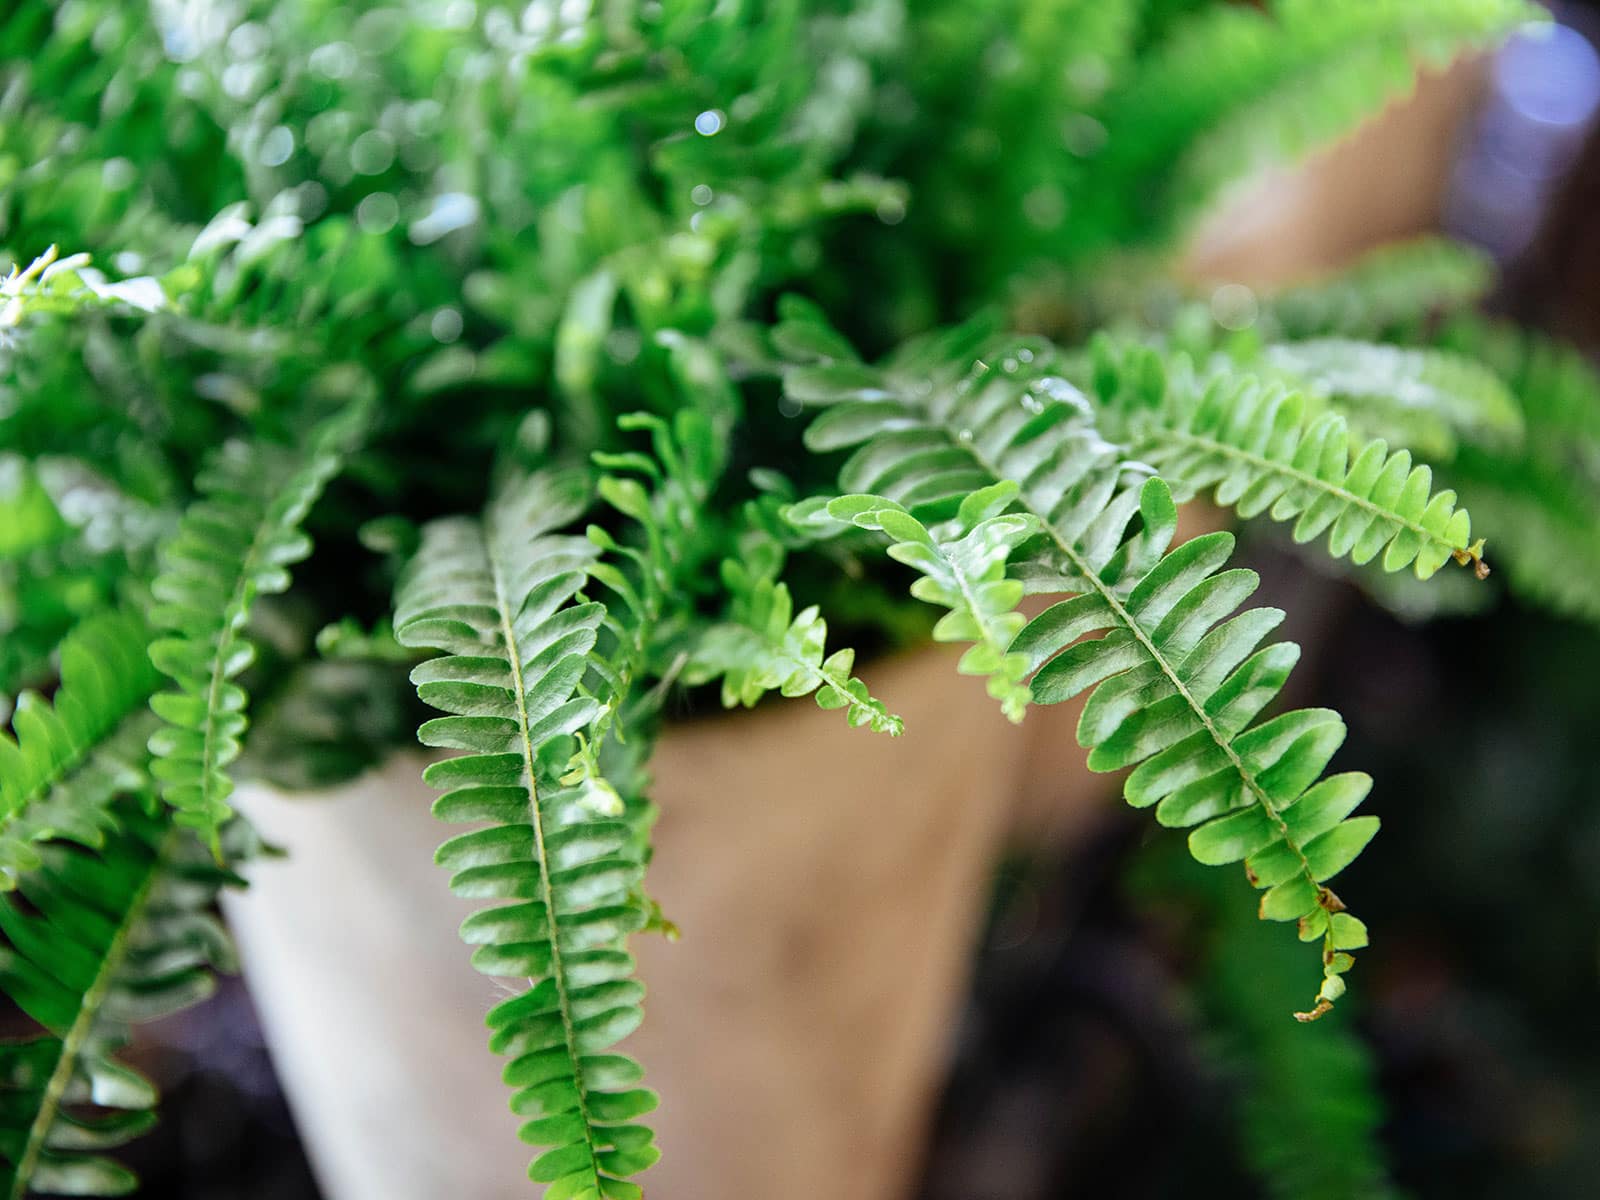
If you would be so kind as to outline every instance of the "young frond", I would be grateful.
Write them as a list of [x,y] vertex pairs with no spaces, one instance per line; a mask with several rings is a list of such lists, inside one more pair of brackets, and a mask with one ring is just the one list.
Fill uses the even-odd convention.
[[721,576],[730,598],[728,619],[707,629],[697,639],[683,670],[683,680],[691,686],[722,678],[722,702],[728,707],[752,707],[767,693],[775,690],[787,698],[815,694],[819,708],[844,709],[848,724],[895,736],[903,732],[903,722],[869,693],[864,683],[852,675],[855,651],[845,648],[825,657],[826,625],[817,606],[808,606],[796,615],[787,585],[760,568],[732,559],[723,562]]
[[784,381],[790,398],[825,409],[810,430],[831,447],[859,446],[842,469],[842,487],[882,494],[912,512],[936,513],[971,493],[1006,482],[1016,487],[1011,506],[1040,530],[1019,552],[1013,572],[1033,590],[1072,594],[1029,622],[1008,649],[1026,657],[1033,702],[1049,704],[1089,693],[1077,734],[1093,771],[1133,769],[1123,789],[1131,805],[1153,808],[1162,825],[1190,829],[1189,850],[1204,864],[1244,862],[1265,919],[1297,922],[1302,940],[1322,942],[1323,983],[1305,1021],[1326,1013],[1344,989],[1343,977],[1367,934],[1326,883],[1354,859],[1378,829],[1376,817],[1350,817],[1371,786],[1365,774],[1322,775],[1346,731],[1337,713],[1301,709],[1255,723],[1282,689],[1299,651],[1291,642],[1256,648],[1283,617],[1277,610],[1256,609],[1228,618],[1257,588],[1253,571],[1224,569],[1233,547],[1231,534],[1209,534],[1170,550],[1177,514],[1167,485],[1101,439],[1081,404],[1048,399],[982,360],[951,382],[950,361],[965,362],[970,333],[959,330],[909,347],[882,369],[841,361],[793,368]]
[[[1153,351],[1136,350],[1120,364],[1103,353],[1096,368],[1096,388],[1109,403],[1127,405],[1133,414],[1127,422],[1132,452],[1155,466],[1184,497],[1213,488],[1215,501],[1247,518],[1263,514],[1280,523],[1293,521],[1292,535],[1297,542],[1311,542],[1326,533],[1328,553],[1361,564],[1379,558],[1386,572],[1410,567],[1424,580],[1452,558],[1486,576],[1480,545],[1471,543],[1470,515],[1457,507],[1454,491],[1433,491],[1431,468],[1413,464],[1409,450],[1390,451],[1385,441],[1352,437],[1345,417],[1310,402],[1304,394],[1233,373],[1221,373],[1205,388],[1178,373],[1157,389],[1149,385],[1164,375]],[[1125,371],[1141,380],[1136,395],[1119,377]],[[1143,398],[1157,396],[1153,407]]]
[[1026,657],[1009,649],[1027,620],[1017,609],[1025,591],[1022,581],[1007,578],[1006,564],[1016,547],[1039,531],[1038,522],[1026,514],[1006,513],[1019,491],[1014,483],[1006,481],[970,494],[963,502],[955,518],[929,529],[896,502],[861,494],[838,497],[826,505],[830,518],[884,533],[891,539],[888,555],[920,573],[910,590],[916,598],[951,610],[933,627],[935,641],[974,643],[957,665],[960,673],[987,676],[989,694],[999,701],[1008,720],[1022,721],[1031,695],[1023,680],[1029,667]]
[[162,571],[153,583],[152,621],[168,633],[150,645],[150,660],[177,685],[152,697],[151,706],[165,723],[151,738],[152,773],[161,781],[163,798],[177,811],[177,821],[201,832],[219,854],[218,832],[232,811],[226,802],[234,787],[227,769],[238,756],[246,724],[247,695],[236,679],[254,659],[254,648],[243,632],[257,595],[287,590],[290,567],[310,554],[311,543],[299,527],[324,488],[365,433],[371,409],[356,402],[319,421],[297,447],[264,440],[227,442],[210,456],[197,481],[202,497],[187,510],[175,535],[161,550]]
[[[44,1030],[29,1039],[0,1043],[0,1194],[12,1200],[34,1193],[104,1196],[126,1194],[137,1185],[131,1172],[101,1155],[148,1130],[154,1121],[155,1090],[147,1080],[113,1056],[127,1042],[131,1023],[163,1017],[206,998],[214,988],[213,970],[235,970],[230,941],[210,909],[219,888],[238,880],[215,864],[189,831],[165,826],[129,804],[117,812],[117,829],[96,852],[80,852],[61,845],[41,846],[39,865],[20,882],[21,903],[0,898],[0,987]],[[87,1103],[103,1111],[91,1116],[82,1111]]]
[[432,765],[424,777],[443,792],[433,811],[446,822],[488,823],[441,845],[436,861],[451,870],[456,895],[497,902],[466,920],[461,931],[478,969],[488,974],[527,977],[532,987],[490,1011],[491,1048],[511,1058],[504,1073],[526,1142],[549,1148],[532,1163],[531,1178],[552,1184],[551,1194],[578,1200],[628,1200],[641,1192],[626,1180],[657,1158],[650,1130],[634,1121],[656,1105],[632,1059],[605,1052],[640,1023],[643,988],[635,981],[626,936],[644,926],[648,914],[632,897],[644,870],[617,794],[586,770],[581,737],[601,717],[601,706],[581,689],[606,611],[579,596],[598,548],[588,539],[555,532],[581,515],[590,493],[582,475],[547,471],[512,489],[481,521],[454,518],[429,525],[397,595],[396,632],[401,644],[441,651],[412,672],[422,700],[448,714],[424,724],[418,734],[426,745],[466,752]]
[[12,722],[14,737],[0,731],[0,891],[16,888],[20,877],[40,866],[40,851],[33,843],[46,839],[69,839],[90,847],[100,845],[111,822],[108,806],[117,793],[142,783],[143,745],[155,723],[145,704],[161,680],[145,653],[147,641],[143,624],[127,614],[114,612],[88,619],[69,635],[60,649],[60,684],[50,702],[29,691],[20,696]]

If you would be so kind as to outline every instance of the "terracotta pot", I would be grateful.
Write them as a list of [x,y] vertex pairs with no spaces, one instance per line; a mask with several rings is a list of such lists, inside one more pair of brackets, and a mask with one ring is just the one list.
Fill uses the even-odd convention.
[[[1072,740],[1073,706],[1035,711],[1024,728],[1008,726],[978,681],[956,675],[953,652],[929,649],[875,665],[868,682],[908,723],[899,740],[848,728],[838,714],[799,700],[670,729],[657,752],[655,794],[662,812],[648,887],[682,929],[682,940],[634,939],[648,993],[646,1024],[628,1043],[665,1099],[654,1117],[664,1160],[640,1179],[652,1200],[893,1200],[914,1183],[925,1115],[939,1082],[971,943],[987,899],[989,870],[1020,794],[1030,743]],[[472,907],[449,896],[432,850],[451,831],[431,818],[420,756],[408,754],[334,795],[290,797],[259,788],[240,789],[239,805],[290,858],[257,865],[250,890],[226,905],[278,1067],[329,1200],[527,1197],[528,1148],[519,1144],[481,1019],[507,986],[473,973],[455,927]],[[1081,758],[1058,783],[1057,832],[1106,792],[1082,770]]]

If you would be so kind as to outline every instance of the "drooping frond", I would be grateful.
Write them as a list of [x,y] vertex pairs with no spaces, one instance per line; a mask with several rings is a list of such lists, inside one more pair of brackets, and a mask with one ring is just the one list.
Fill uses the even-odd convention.
[[1291,642],[1255,649],[1282,617],[1275,609],[1255,609],[1225,620],[1257,587],[1253,571],[1224,569],[1234,542],[1228,533],[1206,535],[1169,550],[1177,521],[1168,487],[1103,441],[1081,406],[1038,395],[982,361],[951,381],[947,364],[969,336],[959,330],[912,346],[880,369],[844,361],[792,369],[784,382],[791,398],[826,408],[818,422],[832,445],[859,445],[841,472],[844,488],[881,494],[913,512],[938,513],[958,497],[1007,481],[1017,486],[1014,508],[1037,523],[1040,533],[1018,551],[1013,573],[1035,590],[1074,594],[1031,620],[1008,649],[1027,656],[1034,702],[1055,703],[1089,693],[1077,733],[1094,771],[1133,769],[1124,788],[1130,804],[1153,808],[1162,825],[1190,828],[1190,851],[1203,863],[1245,862],[1250,882],[1264,890],[1262,918],[1297,922],[1303,940],[1321,940],[1324,980],[1306,1020],[1322,1015],[1342,993],[1351,950],[1365,944],[1365,930],[1327,885],[1376,833],[1376,817],[1349,817],[1371,785],[1364,774],[1321,775],[1345,734],[1337,713],[1302,709],[1255,723],[1282,688],[1299,651]]
[[117,810],[117,830],[97,851],[85,852],[57,844],[40,847],[38,867],[24,878],[18,892],[25,903],[0,898],[0,986],[44,1031],[26,1040],[0,1043],[0,1191],[10,1200],[35,1192],[68,1195],[121,1195],[137,1186],[130,1172],[101,1155],[150,1128],[156,1096],[152,1084],[116,1058],[132,1023],[162,1017],[206,998],[214,987],[213,970],[234,970],[232,947],[209,908],[219,888],[237,879],[216,865],[190,832],[155,821],[130,804]]
[[177,685],[154,696],[152,706],[165,723],[151,738],[152,769],[180,823],[200,831],[218,849],[218,831],[231,812],[227,802],[233,786],[227,770],[239,754],[248,696],[236,681],[255,656],[244,629],[257,595],[284,591],[290,583],[289,568],[310,554],[311,544],[299,525],[365,431],[371,409],[355,402],[316,424],[297,447],[264,440],[228,442],[211,455],[197,481],[202,497],[186,513],[174,537],[161,550],[162,571],[153,584],[152,621],[168,633],[150,646],[151,661]]
[[1514,396],[1494,372],[1467,357],[1447,351],[1394,346],[1340,338],[1321,338],[1271,346],[1264,351],[1263,363],[1287,380],[1333,402],[1353,426],[1372,436],[1382,436],[1440,460],[1450,457],[1462,437],[1485,445],[1510,446],[1523,437],[1523,413]]
[[655,1094],[635,1086],[642,1075],[635,1062],[606,1051],[639,1024],[643,989],[635,980],[625,938],[648,919],[631,895],[644,870],[620,803],[587,772],[564,784],[583,745],[574,737],[597,721],[601,706],[580,690],[605,612],[579,596],[598,549],[590,540],[554,532],[581,515],[589,495],[576,473],[540,473],[509,492],[480,522],[456,518],[430,524],[397,596],[396,630],[402,644],[442,651],[412,672],[422,700],[448,714],[425,724],[418,733],[426,745],[466,752],[429,767],[426,780],[443,791],[433,810],[444,821],[488,824],[444,843],[437,854],[457,895],[497,902],[469,918],[461,927],[477,968],[489,974],[528,977],[532,987],[489,1013],[492,1049],[511,1057],[504,1073],[526,1142],[550,1148],[533,1162],[530,1177],[553,1184],[551,1194],[582,1200],[623,1200],[641,1194],[626,1178],[656,1161],[651,1132],[633,1120],[655,1107]]
[[1017,608],[1025,593],[1022,581],[1007,578],[1006,563],[1018,545],[1038,532],[1038,522],[1026,514],[1006,512],[1017,496],[1017,484],[1005,481],[968,495],[953,519],[929,529],[897,503],[866,495],[842,496],[828,503],[826,511],[832,519],[883,532],[892,539],[888,554],[920,573],[910,590],[919,599],[950,610],[933,628],[935,641],[973,643],[957,665],[961,673],[988,677],[988,693],[1000,702],[1005,715],[1014,722],[1022,721],[1031,695],[1024,681],[1029,665],[1025,656],[1010,649],[1027,620]]
[[1148,54],[1106,103],[1106,150],[1099,163],[1109,183],[1103,203],[1125,206],[1121,235],[1129,238],[1145,221],[1170,221],[1194,214],[1218,189],[1266,165],[1294,159],[1340,135],[1410,88],[1419,62],[1439,67],[1469,49],[1492,44],[1518,25],[1545,18],[1541,9],[1525,0],[1279,0],[1267,9],[1238,5],[1210,6],[1178,26],[1167,40]]
[[1310,542],[1326,533],[1329,554],[1361,564],[1381,557],[1383,570],[1394,571],[1409,566],[1424,580],[1451,558],[1487,574],[1479,545],[1470,543],[1470,516],[1457,506],[1454,491],[1433,491],[1431,468],[1413,464],[1409,450],[1390,451],[1384,440],[1353,437],[1345,418],[1308,400],[1306,396],[1235,371],[1219,372],[1207,387],[1195,380],[1182,360],[1169,375],[1158,352],[1135,345],[1118,350],[1105,340],[1097,345],[1095,386],[1103,401],[1124,410],[1130,453],[1154,465],[1184,497],[1212,488],[1216,502],[1248,518],[1264,514],[1276,521],[1293,521],[1292,535],[1297,542]]
[[51,702],[27,691],[19,699],[13,721],[14,738],[0,731],[0,891],[16,888],[19,876],[40,866],[38,839],[69,839],[90,847],[100,845],[111,821],[109,804],[116,794],[143,782],[144,745],[156,721],[146,704],[161,679],[146,655],[147,638],[142,623],[127,614],[113,612],[84,621],[63,643],[60,653],[60,684]]

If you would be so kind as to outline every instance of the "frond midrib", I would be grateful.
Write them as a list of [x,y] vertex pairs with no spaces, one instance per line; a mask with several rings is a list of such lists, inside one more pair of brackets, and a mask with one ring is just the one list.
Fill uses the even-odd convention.
[[586,1088],[577,1045],[559,940],[559,930],[536,773],[536,751],[531,739],[531,724],[528,716],[521,654],[514,627],[514,614],[506,594],[505,583],[497,557],[489,544],[485,549],[495,596],[496,612],[512,678],[518,725],[518,743],[527,782],[528,805],[545,911],[545,924],[551,952],[551,977],[555,988],[565,1047],[572,1068],[584,1143],[588,1150],[591,1167],[597,1177],[599,1169]]

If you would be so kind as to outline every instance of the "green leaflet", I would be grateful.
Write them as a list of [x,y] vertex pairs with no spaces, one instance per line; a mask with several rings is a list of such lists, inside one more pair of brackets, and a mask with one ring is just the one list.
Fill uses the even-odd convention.
[[578,473],[542,472],[513,488],[479,522],[456,518],[432,523],[399,588],[395,627],[401,644],[443,651],[412,672],[422,700],[446,713],[418,731],[425,745],[466,752],[433,764],[424,777],[443,792],[433,810],[442,820],[488,824],[447,841],[437,853],[457,895],[497,902],[464,921],[461,936],[474,947],[473,964],[487,974],[527,977],[532,986],[489,1013],[490,1048],[511,1058],[504,1073],[526,1142],[549,1147],[530,1167],[531,1178],[552,1184],[547,1194],[579,1200],[627,1200],[641,1191],[625,1179],[657,1159],[650,1131],[634,1120],[655,1107],[655,1094],[636,1086],[642,1072],[629,1058],[605,1052],[640,1023],[643,987],[633,980],[626,935],[643,927],[648,914],[632,897],[644,869],[615,791],[602,788],[580,767],[572,787],[561,782],[580,747],[573,735],[592,729],[602,709],[581,687],[605,610],[579,597],[597,551],[592,541],[553,532],[579,517],[588,500],[587,483]]
[[299,527],[324,487],[364,435],[372,411],[367,403],[354,401],[311,428],[301,446],[289,447],[265,440],[228,442],[211,455],[197,482],[202,498],[191,506],[161,553],[162,570],[152,585],[152,622],[168,632],[150,646],[150,660],[177,685],[156,695],[150,704],[165,724],[151,738],[152,770],[180,823],[200,831],[220,854],[219,830],[232,811],[226,801],[234,788],[227,769],[240,753],[248,697],[235,680],[254,659],[254,648],[243,633],[256,596],[288,589],[290,567],[310,554],[311,544]]
[[811,443],[857,447],[840,472],[842,487],[877,492],[912,512],[941,513],[972,492],[1006,482],[1015,486],[997,493],[1040,530],[1011,570],[1030,590],[1073,593],[1029,622],[1008,648],[1026,659],[1033,701],[1054,704],[1088,692],[1077,734],[1093,771],[1133,770],[1124,787],[1130,804],[1153,808],[1162,825],[1192,829],[1190,851],[1202,863],[1244,862],[1252,884],[1265,890],[1259,907],[1263,919],[1297,922],[1302,939],[1322,941],[1323,983],[1303,1021],[1321,1017],[1342,993],[1351,950],[1365,944],[1365,931],[1326,883],[1349,863],[1376,831],[1376,817],[1348,818],[1371,784],[1362,774],[1319,779],[1345,733],[1337,713],[1304,709],[1256,722],[1282,688],[1299,652],[1291,642],[1257,647],[1283,615],[1267,608],[1232,614],[1257,587],[1253,571],[1223,569],[1232,552],[1232,536],[1212,533],[1169,550],[1177,523],[1168,485],[1120,457],[1089,423],[1081,403],[1039,397],[1051,387],[1021,384],[989,355],[952,382],[950,363],[969,361],[970,331],[957,330],[906,348],[885,369],[840,362],[792,369],[785,381],[790,397],[825,408],[807,434]]
[[[163,826],[130,805],[117,812],[118,830],[96,852],[82,853],[57,844],[39,847],[40,865],[21,880],[19,892],[30,908],[0,898],[0,986],[45,1031],[28,1039],[0,1044],[0,1189],[11,1200],[32,1192],[79,1195],[121,1195],[137,1186],[130,1172],[100,1154],[146,1131],[154,1122],[155,1091],[148,1081],[113,1057],[127,1040],[130,1023],[166,1016],[209,996],[214,985],[212,970],[234,970],[232,948],[210,908],[219,887],[238,880],[215,864],[188,831]],[[91,1103],[106,1111],[90,1118],[63,1106]]]
[[60,650],[60,685],[50,703],[31,691],[22,695],[13,718],[14,738],[0,731],[0,890],[15,888],[19,876],[41,865],[36,841],[59,837],[98,847],[111,823],[109,804],[116,794],[141,786],[144,779],[144,746],[155,720],[144,706],[160,679],[145,653],[146,637],[143,623],[127,614],[112,612],[86,620],[67,637]]
[[1038,521],[1026,514],[1005,514],[1018,492],[1017,484],[1005,481],[970,494],[953,519],[930,530],[895,502],[859,494],[836,498],[827,505],[828,516],[864,528],[880,530],[892,539],[888,554],[921,573],[910,592],[919,599],[950,609],[933,630],[935,640],[974,642],[957,667],[961,673],[988,676],[988,690],[1012,722],[1021,722],[1031,695],[1023,679],[1029,669],[1026,657],[1009,649],[1027,620],[1016,608],[1024,593],[1024,584],[1006,577],[1006,561],[1019,544],[1039,531]]

